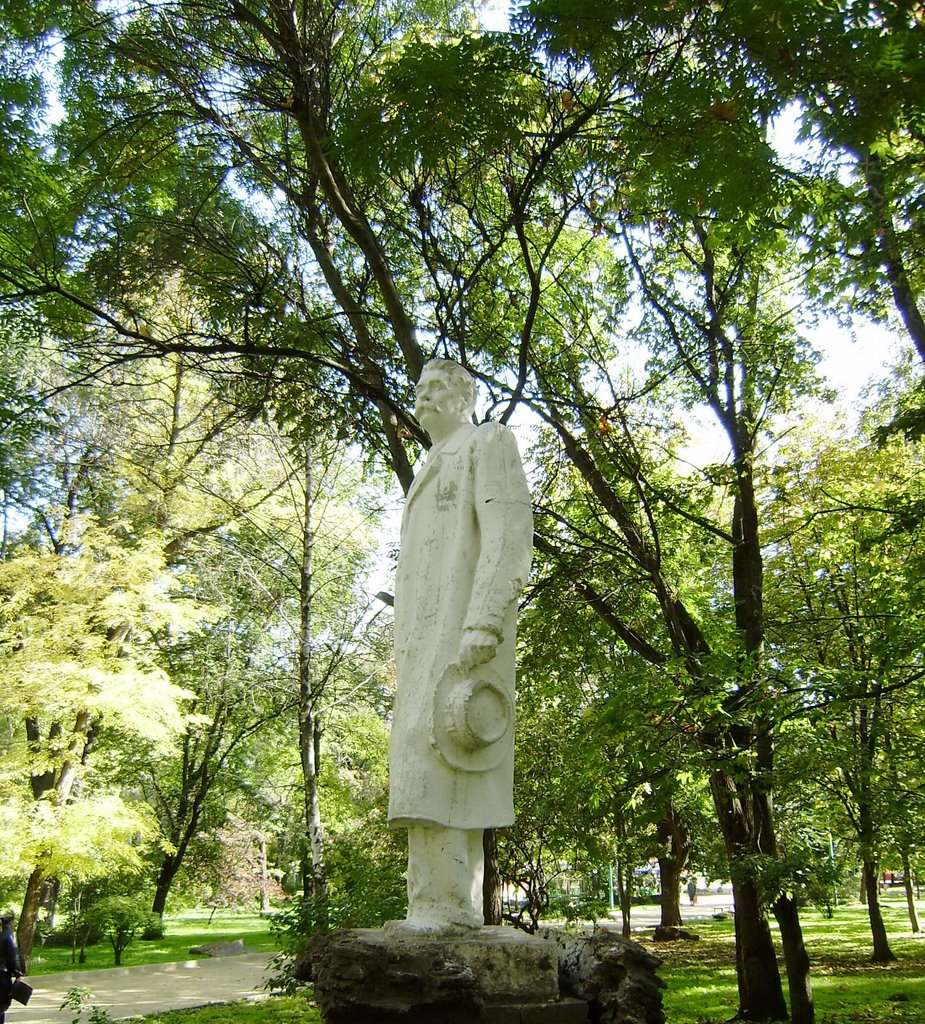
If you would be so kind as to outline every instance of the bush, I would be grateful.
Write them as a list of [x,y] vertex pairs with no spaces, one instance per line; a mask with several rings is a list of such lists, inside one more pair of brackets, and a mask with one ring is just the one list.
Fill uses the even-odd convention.
[[111,896],[102,899],[92,905],[86,915],[88,922],[98,927],[104,937],[108,939],[113,948],[116,967],[121,965],[122,953],[136,935],[144,929],[150,918],[150,912],[130,897],[120,896]]
[[548,911],[548,917],[565,919],[566,928],[576,928],[585,922],[593,924],[598,920],[606,917],[610,908],[608,903],[585,894],[572,894],[554,891],[550,895]]
[[81,926],[76,929],[68,924],[60,928],[46,932],[42,940],[42,945],[51,948],[59,948],[78,947],[97,944],[103,937],[98,927]]
[[166,929],[162,916],[153,912],[149,912],[147,921],[139,938],[143,941],[159,941],[164,939],[166,934]]
[[293,981],[286,958],[300,953],[312,935],[329,929],[379,927],[387,920],[403,917],[406,907],[406,889],[403,877],[407,855],[394,833],[383,829],[358,831],[333,838],[327,848],[327,899],[318,902],[310,897],[298,899],[275,916],[270,930],[280,939],[286,956],[276,961],[281,973],[272,983],[290,989]]

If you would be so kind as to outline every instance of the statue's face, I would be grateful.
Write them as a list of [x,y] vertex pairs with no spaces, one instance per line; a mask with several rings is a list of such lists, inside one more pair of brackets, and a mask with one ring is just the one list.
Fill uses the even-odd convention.
[[466,419],[467,397],[465,393],[454,381],[451,375],[438,369],[424,371],[417,384],[415,393],[416,397],[414,416],[433,435],[433,427],[444,424],[461,422]]

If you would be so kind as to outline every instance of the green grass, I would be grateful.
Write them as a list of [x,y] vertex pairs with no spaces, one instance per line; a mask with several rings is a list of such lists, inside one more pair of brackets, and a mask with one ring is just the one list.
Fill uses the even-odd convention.
[[[193,910],[165,917],[166,933],[164,939],[149,941],[135,939],[123,953],[122,967],[136,966],[144,964],[176,962],[196,958],[189,955],[191,948],[214,942],[242,939],[247,950],[255,952],[273,952],[279,948],[279,940],[270,933],[269,921],[255,913],[217,911],[209,924],[210,910]],[[107,941],[87,947],[85,964],[73,962],[71,948],[47,945],[34,948],[29,965],[30,974],[37,975],[108,968],[114,966],[113,950]]]
[[[925,1020],[925,933],[913,936],[903,904],[893,900],[884,905],[884,918],[896,962],[885,966],[870,963],[870,936],[866,909],[858,904],[838,908],[833,919],[826,919],[818,911],[806,910],[800,915],[812,963],[812,979],[818,1024],[923,1024]],[[667,1024],[719,1024],[734,1018],[737,1008],[733,923],[731,918],[721,922],[710,920],[694,922],[689,926],[701,936],[701,941],[657,944],[645,939],[643,943],[665,961],[660,973],[667,986],[664,997]],[[320,1024],[320,1018],[303,995],[252,1003],[160,1014],[144,1018],[144,1024]],[[925,905],[920,905],[920,918],[925,918]]]
[[321,1018],[317,1010],[310,1006],[307,996],[293,996],[271,997],[258,1002],[239,1003],[222,1006],[164,1012],[137,1019],[145,1024],[321,1024]]
[[[857,904],[838,908],[830,921],[814,910],[803,910],[801,919],[812,966],[811,977],[818,1024],[923,1024],[925,1020],[925,932],[913,936],[903,903],[891,901],[884,905],[884,920],[896,962],[884,965],[870,963],[871,945],[866,908]],[[693,921],[689,927],[701,937],[699,942],[654,943],[646,939],[644,944],[665,961],[660,973],[667,986],[663,997],[668,1024],[720,1024],[735,1016],[737,1005],[733,921]],[[919,906],[919,914],[922,921],[925,907]],[[786,979],[782,963],[781,970],[786,992]]]
[[[826,919],[818,911],[806,910],[800,915],[812,964],[812,979],[818,1024],[923,1024],[925,1020],[925,933],[912,935],[904,905],[895,899],[884,904],[884,920],[897,962],[880,966],[870,963],[870,936],[866,909],[858,904],[838,908],[833,919]],[[737,1009],[733,923],[731,919],[721,922],[710,920],[694,922],[690,927],[702,937],[699,942],[659,943],[643,940],[645,945],[665,961],[660,973],[667,986],[664,997],[667,1024],[721,1024],[734,1016]],[[134,942],[122,958],[125,966],[188,959],[190,947],[209,942],[242,938],[250,949],[269,952],[277,948],[266,921],[255,914],[217,913],[209,926],[209,911],[195,911],[167,918],[168,937],[160,942]],[[170,1011],[138,1019],[145,1024],[320,1024],[321,1019],[304,994],[193,1010]],[[33,957],[34,974],[74,970],[68,950],[48,949]],[[85,969],[113,966],[111,948],[101,945],[90,948]],[[925,904],[919,904],[920,919],[925,920]]]

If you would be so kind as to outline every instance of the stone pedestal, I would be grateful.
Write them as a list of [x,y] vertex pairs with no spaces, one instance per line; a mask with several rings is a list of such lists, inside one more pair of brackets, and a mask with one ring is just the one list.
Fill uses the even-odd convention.
[[552,930],[537,936],[502,927],[484,929],[464,935],[415,935],[368,929],[333,933],[315,937],[296,969],[296,976],[313,982],[315,999],[327,1024],[586,1024],[591,1020],[609,1024],[664,1024],[659,980],[655,973],[658,962],[635,943],[604,935],[572,935]]
[[576,934],[557,929],[544,929],[538,934],[553,944],[557,950],[560,985],[569,995],[585,1000],[589,1008],[589,1019],[597,1024],[664,1024],[665,1019],[662,1004],[662,989],[665,985],[656,973],[661,961],[647,951],[638,943],[604,930]]
[[309,949],[316,1001],[327,1024],[525,1024],[585,1024],[588,1018],[586,1001],[560,998],[556,946],[548,941],[503,927],[487,927],[470,934],[440,936],[405,934],[369,929],[341,932],[315,939]]

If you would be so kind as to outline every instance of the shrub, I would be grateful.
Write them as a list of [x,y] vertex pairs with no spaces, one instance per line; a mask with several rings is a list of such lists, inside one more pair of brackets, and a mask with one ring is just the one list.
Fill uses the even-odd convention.
[[159,941],[165,938],[166,931],[164,921],[162,916],[153,912],[149,912],[140,937],[141,941]]
[[394,833],[383,829],[358,829],[352,833],[332,838],[327,848],[327,898],[322,902],[306,897],[295,901],[275,916],[271,929],[281,940],[285,955],[276,961],[281,975],[272,983],[291,990],[293,983],[288,958],[301,952],[312,935],[328,929],[378,927],[387,920],[403,917],[406,906],[406,892],[403,874],[405,869],[406,853]]
[[120,896],[110,896],[102,899],[92,905],[86,916],[88,921],[97,927],[113,948],[116,966],[120,966],[123,951],[140,931],[144,929],[150,918],[149,911],[130,897]]

